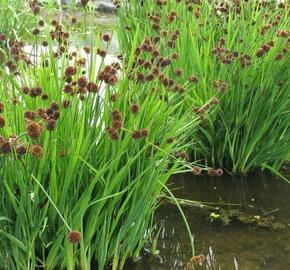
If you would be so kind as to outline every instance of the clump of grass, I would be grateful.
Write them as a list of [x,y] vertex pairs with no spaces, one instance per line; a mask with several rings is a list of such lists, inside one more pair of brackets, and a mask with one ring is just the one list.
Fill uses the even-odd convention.
[[289,3],[278,4],[274,1],[157,1],[150,0],[141,2],[133,1],[119,9],[120,23],[119,33],[121,46],[127,51],[134,39],[142,40],[145,35],[157,41],[157,46],[162,46],[162,53],[168,53],[172,48],[179,56],[172,67],[167,70],[169,76],[180,75],[183,79],[189,77],[196,83],[187,93],[195,102],[205,101],[214,96],[220,100],[217,109],[209,117],[205,117],[204,109],[196,105],[195,112],[204,120],[198,133],[192,132],[192,138],[194,142],[192,149],[192,156],[202,160],[207,164],[214,167],[219,166],[227,169],[235,173],[245,173],[252,170],[264,168],[264,163],[278,170],[289,156],[290,148],[289,109],[290,105],[289,90],[290,81],[289,32]]
[[[167,87],[154,80],[138,80],[138,74],[143,70],[143,66],[137,65],[134,51],[122,62],[105,63],[110,36],[102,36],[105,47],[94,47],[87,44],[83,48],[71,49],[70,32],[56,19],[49,24],[41,24],[34,33],[34,43],[39,56],[27,55],[25,44],[21,39],[13,40],[8,48],[6,65],[1,69],[0,91],[0,174],[2,184],[0,188],[0,266],[9,269],[90,269],[93,264],[100,270],[111,264],[113,269],[121,269],[127,258],[137,256],[148,237],[146,233],[163,187],[172,173],[182,170],[192,170],[194,163],[189,162],[186,151],[188,147],[187,138],[199,121],[192,111],[184,109],[183,98],[169,94]],[[175,114],[180,114],[177,122]],[[31,6],[33,10],[38,1]],[[37,23],[40,19],[36,13]],[[137,39],[134,46],[138,47]]]

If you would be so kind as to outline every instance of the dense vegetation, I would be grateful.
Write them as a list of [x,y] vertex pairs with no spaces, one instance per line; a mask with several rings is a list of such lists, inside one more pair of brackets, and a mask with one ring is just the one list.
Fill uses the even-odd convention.
[[[221,176],[224,169],[237,173],[245,173],[251,170],[265,168],[277,170],[290,158],[290,108],[289,5],[260,4],[256,1],[233,1],[231,5],[211,3],[207,1],[168,1],[160,0],[132,1],[119,6],[118,16],[120,21],[118,29],[121,51],[117,58],[107,57],[112,35],[103,32],[92,20],[93,10],[86,0],[74,8],[81,13],[82,21],[72,15],[52,18],[51,14],[60,12],[52,0],[40,3],[36,0],[26,1],[3,1],[1,6],[0,35],[0,269],[104,269],[109,266],[113,269],[122,269],[127,259],[138,256],[145,242],[150,240],[153,213],[160,203],[160,195],[164,190],[172,195],[165,185],[172,174],[189,171],[196,175],[204,173],[214,176]],[[192,235],[187,225],[193,256],[194,252]]]
[[[289,124],[290,114],[290,59],[289,55],[290,31],[289,4],[279,4],[275,1],[163,1],[148,0],[143,2],[131,0],[129,5],[125,5],[119,11],[120,23],[119,37],[124,54],[137,49],[133,40],[141,40],[146,36],[153,40],[162,56],[169,58],[173,51],[179,55],[178,59],[163,73],[168,77],[174,79],[175,83],[168,87],[169,91],[175,91],[179,80],[188,80],[196,84],[179,94],[187,100],[192,99],[195,103],[193,110],[203,121],[199,131],[192,133],[192,157],[202,160],[211,167],[219,166],[236,173],[244,173],[269,166],[278,169],[289,158],[290,148],[290,128]],[[205,108],[198,105],[213,97],[217,97],[220,101],[218,109],[208,117],[204,116]],[[164,84],[163,76],[159,77],[159,81]],[[160,56],[157,61],[162,61]]]
[[[150,235],[150,223],[160,193],[171,174],[181,170],[192,170],[192,165],[186,158],[187,138],[199,121],[190,109],[181,111],[181,100],[169,98],[165,89],[153,90],[158,88],[158,82],[143,84],[129,77],[118,60],[107,65],[106,56],[111,37],[107,34],[97,33],[96,46],[91,46],[93,34],[87,37],[88,43],[78,48],[71,47],[71,29],[66,29],[60,20],[46,21],[41,18],[41,6],[34,0],[29,7],[36,23],[30,30],[35,48],[31,52],[20,37],[11,38],[5,33],[1,34],[2,54],[0,120],[0,173],[1,177],[0,194],[0,269],[77,269],[89,269],[91,264],[103,269],[107,264],[112,264],[113,269],[121,268],[128,257],[137,256],[144,243]],[[70,24],[75,27],[77,19],[72,16]],[[130,69],[130,58],[125,68]],[[177,122],[175,114],[180,114]]]

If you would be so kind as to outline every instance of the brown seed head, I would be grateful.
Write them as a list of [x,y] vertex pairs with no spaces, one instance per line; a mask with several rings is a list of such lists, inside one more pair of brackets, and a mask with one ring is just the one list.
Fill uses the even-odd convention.
[[78,231],[73,230],[69,232],[68,237],[69,241],[73,244],[79,244],[81,242],[82,238],[81,233]]
[[4,128],[6,123],[5,119],[1,116],[0,117],[0,128]]
[[41,125],[37,122],[36,122],[33,121],[28,123],[26,129],[27,127],[27,132],[29,137],[34,140],[38,139],[40,137],[42,130],[42,129]]
[[32,145],[30,149],[31,154],[37,158],[41,158],[43,153],[43,148],[39,145]]

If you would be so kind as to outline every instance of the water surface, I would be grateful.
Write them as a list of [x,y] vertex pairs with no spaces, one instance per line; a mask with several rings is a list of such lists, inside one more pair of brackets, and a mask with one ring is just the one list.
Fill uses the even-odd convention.
[[[179,198],[215,203],[219,205],[212,205],[212,209],[184,206],[183,209],[187,217],[195,239],[195,246],[196,254],[203,253],[206,257],[206,262],[201,266],[196,267],[196,269],[213,269],[230,270],[234,269],[247,270],[290,270],[290,185],[272,176],[264,174],[257,174],[245,177],[232,177],[228,176],[219,178],[205,176],[196,178],[192,174],[175,177],[170,184],[171,189],[175,189],[174,193]],[[161,228],[160,237],[157,247],[159,253],[155,256],[144,251],[142,258],[136,263],[128,266],[130,270],[161,270],[186,269],[185,265],[191,256],[191,251],[187,232],[176,206],[169,204],[164,204],[157,212],[155,219],[157,228]],[[232,218],[228,225],[218,218],[214,219],[215,215],[231,213],[239,212],[240,217]],[[256,222],[250,222],[248,218],[253,218]],[[150,250],[149,244],[145,249]],[[238,219],[245,220],[245,224]],[[230,206],[227,204],[236,204]]]

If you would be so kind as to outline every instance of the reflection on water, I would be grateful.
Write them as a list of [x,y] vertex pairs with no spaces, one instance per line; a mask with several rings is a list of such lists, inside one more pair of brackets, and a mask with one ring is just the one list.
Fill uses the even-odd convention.
[[[205,177],[196,177],[189,175],[175,177],[171,182],[171,187],[178,198],[219,203],[219,209],[207,209],[188,206],[183,208],[189,222],[191,229],[194,234],[196,255],[201,253],[206,256],[206,263],[195,269],[248,270],[268,269],[275,270],[290,270],[290,185],[281,180],[265,174],[257,174],[252,176],[242,177],[225,177],[219,178]],[[166,204],[159,209],[155,219],[157,224],[156,228],[161,228],[160,237],[157,248],[159,251],[158,255],[150,255],[145,251],[151,247],[145,247],[144,254],[139,262],[131,265],[125,269],[136,270],[155,270],[186,269],[185,266],[191,256],[191,250],[186,230],[178,211],[174,205]],[[230,219],[227,226],[219,219],[212,220],[209,215],[214,214],[238,212],[242,216]],[[253,217],[260,221],[264,219],[272,220],[273,224],[280,224],[280,226],[267,226],[262,222],[245,222],[241,217]],[[226,206],[230,203],[241,204],[234,206]]]

